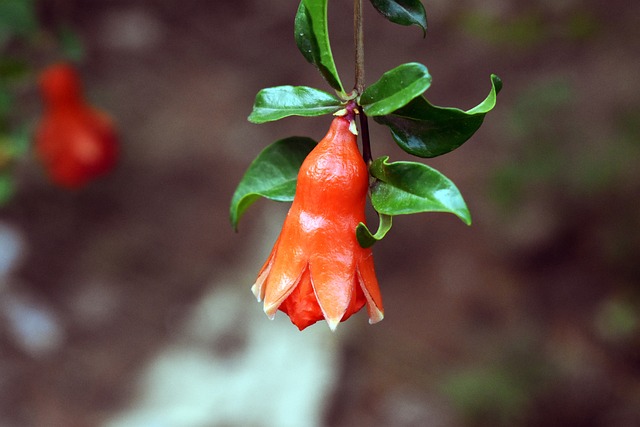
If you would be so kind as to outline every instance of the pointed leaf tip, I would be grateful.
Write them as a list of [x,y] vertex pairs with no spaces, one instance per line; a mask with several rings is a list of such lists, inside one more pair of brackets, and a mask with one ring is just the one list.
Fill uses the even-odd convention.
[[423,30],[423,37],[426,36],[427,24],[427,18],[425,9],[420,0],[370,0],[376,10],[391,22],[404,26],[417,25]]
[[496,94],[500,92],[502,88],[503,84],[503,83],[500,77],[495,74],[492,74],[491,77],[492,82],[495,89]]
[[477,106],[467,111],[454,108],[434,106],[422,96],[417,97],[404,106],[384,116],[375,116],[374,120],[380,124],[388,126],[396,143],[406,152],[419,157],[428,158],[439,156],[455,150],[471,138],[483,123],[486,114],[495,107],[498,93],[502,86],[502,82],[498,76],[492,74],[491,79],[492,85],[489,95]]
[[341,101],[335,96],[321,90],[304,86],[279,86],[260,90],[256,96],[252,112],[247,119],[252,123],[261,124],[267,122],[274,121],[291,116],[296,116],[311,117],[334,113],[337,110],[342,107]]
[[359,223],[356,229],[356,237],[361,247],[366,249],[374,245],[378,241],[382,240],[386,235],[392,226],[392,216],[383,214],[379,214],[379,223],[377,232],[373,235],[364,222]]
[[307,61],[316,67],[321,74],[331,87],[340,92],[344,93],[344,89],[340,80],[332,53],[328,33],[328,21],[327,16],[328,0],[301,0],[294,22],[294,34],[297,47]]

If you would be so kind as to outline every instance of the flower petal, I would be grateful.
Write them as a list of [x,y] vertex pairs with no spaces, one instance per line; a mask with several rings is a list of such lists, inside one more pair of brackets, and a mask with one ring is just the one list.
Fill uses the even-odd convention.
[[383,320],[384,314],[381,295],[374,267],[373,259],[373,255],[369,249],[369,254],[358,263],[357,272],[361,287],[367,300],[367,309],[369,317],[369,323],[373,324]]
[[276,282],[278,289],[282,293],[277,293],[273,292],[274,287],[269,284],[266,287],[266,295],[264,303],[264,311],[271,320],[273,320],[278,309],[283,302],[289,296],[299,283],[306,269],[305,266],[299,276],[292,281],[283,281],[284,277],[280,277],[280,281]]
[[309,265],[311,280],[317,299],[327,322],[333,332],[341,320],[350,304],[353,292],[353,286],[355,279],[355,262],[353,254],[350,248],[337,246],[335,241],[331,241],[331,247],[326,245],[323,252],[316,251],[312,254]]
[[324,320],[324,314],[319,305],[311,283],[309,270],[307,267],[304,271],[299,282],[278,308],[289,316],[292,323],[302,330],[320,320]]
[[341,320],[343,322],[362,309],[367,302],[367,300],[360,284],[360,279],[356,273],[353,278],[353,283],[351,284],[352,292],[351,300],[347,309],[344,315]]
[[269,274],[271,267],[272,263],[272,259],[269,258],[267,268],[262,270],[258,277],[256,281],[251,288],[251,290],[258,302],[261,302],[264,297],[265,290],[264,288],[264,284]]
[[264,297],[265,291],[264,284],[269,274],[272,267],[279,243],[280,237],[278,237],[267,259],[261,268],[258,274],[257,280],[251,288],[251,290],[257,299],[258,302],[261,302]]
[[289,215],[285,221],[281,234],[278,240],[278,247],[268,275],[263,285],[264,289],[264,311],[271,318],[275,317],[275,313],[280,305],[298,283],[304,271],[307,267],[307,253],[306,248],[301,245],[305,242],[303,241],[299,227],[297,227],[295,219],[295,212],[290,211]]

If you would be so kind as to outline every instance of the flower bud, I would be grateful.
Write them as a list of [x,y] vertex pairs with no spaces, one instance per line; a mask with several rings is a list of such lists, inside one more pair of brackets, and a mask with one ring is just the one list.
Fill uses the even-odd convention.
[[367,167],[357,147],[356,137],[350,130],[350,120],[344,117],[335,117],[327,134],[309,154],[300,168],[294,200],[285,220],[282,230],[252,289],[259,302],[264,299],[264,311],[272,319],[278,309],[285,312],[300,330],[324,318],[332,330],[366,305],[370,323],[375,323],[383,319],[382,301],[374,268],[372,251],[361,247],[357,240],[355,230],[359,222],[365,222],[365,207],[369,177]]

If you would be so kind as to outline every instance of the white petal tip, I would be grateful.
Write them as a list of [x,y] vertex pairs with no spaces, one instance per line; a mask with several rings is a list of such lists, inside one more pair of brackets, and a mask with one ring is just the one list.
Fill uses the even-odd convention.
[[340,319],[334,320],[336,319],[326,319],[326,321],[329,327],[332,332],[335,332],[339,323],[340,323]]
[[251,288],[251,292],[253,293],[259,303],[260,302],[262,301],[261,295],[260,295],[258,287],[254,284]]
[[267,316],[270,320],[273,320],[275,317],[277,310],[278,306],[269,305],[271,306],[264,305],[264,311]]
[[384,318],[384,313],[376,308],[370,315],[369,320],[369,324],[374,324],[379,322],[383,320]]

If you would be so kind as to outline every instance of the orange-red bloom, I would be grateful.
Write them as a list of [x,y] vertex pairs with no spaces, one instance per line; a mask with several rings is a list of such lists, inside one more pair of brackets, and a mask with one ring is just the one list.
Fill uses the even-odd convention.
[[359,222],[365,222],[365,205],[369,179],[367,167],[357,147],[356,136],[351,133],[349,119],[337,116],[333,121],[327,134],[307,157],[300,168],[295,197],[278,238],[252,289],[259,302],[264,299],[264,311],[272,319],[278,309],[286,313],[300,330],[324,318],[332,330],[366,304],[371,324],[383,319],[382,301],[374,268],[371,248],[364,249],[358,244],[355,231]]
[[36,150],[38,155],[53,182],[65,187],[74,188],[81,187],[90,181],[110,171],[115,165],[118,153],[117,136],[113,124],[106,114],[89,106],[84,99],[80,79],[75,69],[70,64],[61,63],[45,68],[40,77],[40,87],[44,103],[44,114],[35,134]]

